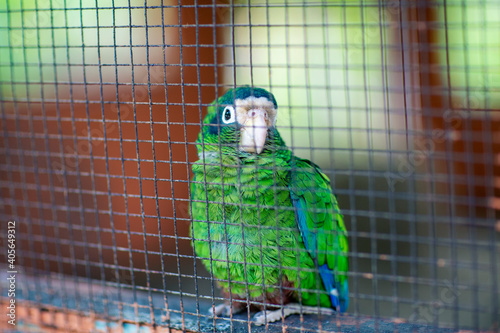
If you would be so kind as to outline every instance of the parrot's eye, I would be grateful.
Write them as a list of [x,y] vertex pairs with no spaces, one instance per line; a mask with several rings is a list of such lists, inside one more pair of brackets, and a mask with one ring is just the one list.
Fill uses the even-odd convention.
[[222,113],[222,120],[224,124],[226,124],[233,123],[235,120],[235,111],[233,107],[231,106],[226,106],[226,107]]

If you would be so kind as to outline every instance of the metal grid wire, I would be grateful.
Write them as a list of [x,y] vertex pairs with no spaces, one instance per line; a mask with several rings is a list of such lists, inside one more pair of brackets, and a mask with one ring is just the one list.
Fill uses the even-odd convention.
[[318,164],[330,179],[348,230],[350,305],[346,314],[334,316],[299,315],[262,327],[260,331],[415,331],[499,330],[499,211],[500,101],[500,4],[489,0],[383,1],[295,1],[261,0],[257,1],[93,0],[0,0],[0,68],[1,150],[0,169],[2,245],[1,259],[2,309],[16,299],[15,327],[2,314],[2,330],[79,331],[163,331],[172,328],[184,331],[258,331],[249,312],[215,320],[206,311],[226,300],[214,277],[197,258],[191,244],[190,190],[193,164],[198,158],[195,142],[209,104],[228,89],[246,84],[273,92],[279,106],[277,127],[291,151]]

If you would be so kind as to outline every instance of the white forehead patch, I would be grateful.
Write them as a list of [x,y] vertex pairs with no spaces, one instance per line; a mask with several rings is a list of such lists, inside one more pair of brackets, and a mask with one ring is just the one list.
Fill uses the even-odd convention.
[[257,108],[269,110],[270,109],[274,109],[274,104],[266,98],[265,97],[261,97],[257,98],[253,96],[251,96],[244,99],[236,99],[235,101],[235,105],[237,108],[240,107],[248,109]]
[[235,102],[236,113],[237,119],[240,124],[244,123],[247,117],[247,112],[252,109],[259,109],[267,111],[268,116],[269,126],[274,126],[276,123],[277,117],[277,111],[274,106],[273,102],[264,97],[257,97],[251,96],[244,99],[236,99]]

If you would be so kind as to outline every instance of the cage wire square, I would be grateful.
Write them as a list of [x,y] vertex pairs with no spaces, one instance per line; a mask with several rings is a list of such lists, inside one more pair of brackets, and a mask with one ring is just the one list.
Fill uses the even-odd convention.
[[[9,332],[286,332],[414,332],[499,331],[500,87],[500,2],[484,0],[389,1],[373,0],[300,1],[296,0],[149,0],[79,0],[0,0],[0,107],[1,111],[0,170],[2,245],[0,256],[2,331]],[[254,124],[251,148],[239,140],[246,134],[216,116],[203,122],[215,100],[229,90],[247,85],[249,96],[273,99],[256,91],[261,87],[274,95],[278,108],[274,126],[274,106],[264,107],[266,133],[263,153],[256,153],[258,126]],[[255,307],[286,312],[289,302],[302,302],[298,314],[256,327]],[[339,276],[349,284],[349,307],[338,314],[325,284],[333,278],[334,294],[344,297]],[[225,118],[226,106],[238,106],[235,93],[214,104]],[[210,316],[221,304],[242,305],[242,311]],[[291,158],[274,138],[277,129],[292,154],[315,164]],[[232,142],[224,136],[230,130],[237,134]],[[338,247],[346,235],[348,252]],[[313,179],[299,186],[296,179]],[[319,258],[329,258],[326,269]],[[229,113],[241,117],[238,107]],[[267,300],[260,294],[272,289]],[[337,200],[340,211],[331,206]]]

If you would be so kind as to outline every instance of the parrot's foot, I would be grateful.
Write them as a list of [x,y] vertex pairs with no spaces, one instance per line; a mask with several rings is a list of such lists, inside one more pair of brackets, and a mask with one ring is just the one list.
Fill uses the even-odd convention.
[[332,315],[336,312],[334,309],[328,308],[309,306],[304,306],[296,303],[286,304],[283,308],[277,310],[271,311],[263,311],[259,312],[253,317],[253,321],[255,325],[260,326],[270,322],[274,322],[293,314],[307,314],[328,315]]
[[231,312],[231,308],[229,305],[225,304],[220,304],[210,308],[208,311],[208,313],[210,317],[223,316],[230,316]]
[[227,317],[231,316],[231,312],[233,315],[241,312],[244,308],[244,307],[236,305],[231,306],[227,304],[219,304],[209,309],[208,313],[210,317],[222,316]]

